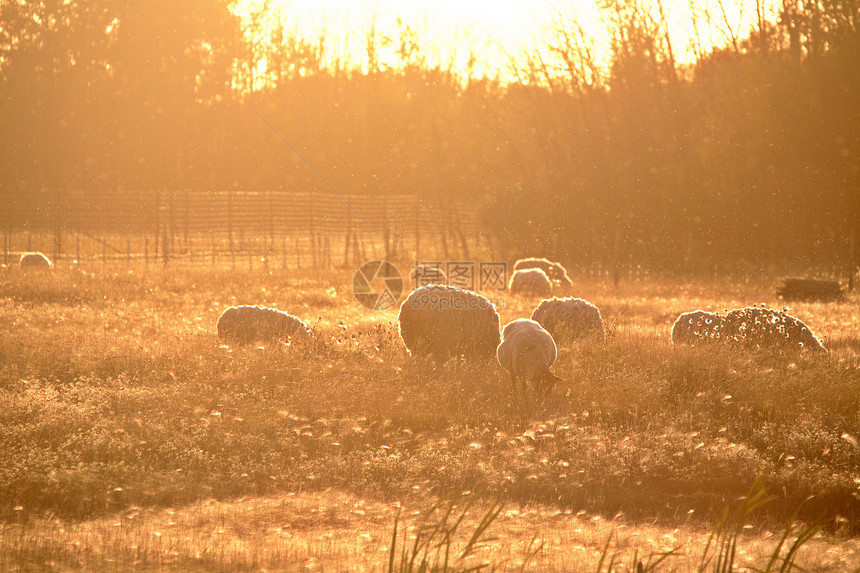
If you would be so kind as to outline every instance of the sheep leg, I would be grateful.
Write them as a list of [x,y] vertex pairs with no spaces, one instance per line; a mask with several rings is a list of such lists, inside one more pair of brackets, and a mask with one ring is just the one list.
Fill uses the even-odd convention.
[[520,384],[519,377],[515,374],[511,372],[511,382],[513,394],[515,398],[519,398],[521,393],[520,390]]

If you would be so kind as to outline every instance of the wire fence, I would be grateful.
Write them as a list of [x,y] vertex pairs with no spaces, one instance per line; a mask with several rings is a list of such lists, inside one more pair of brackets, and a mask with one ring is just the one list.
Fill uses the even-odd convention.
[[415,195],[348,195],[304,193],[223,191],[209,192],[187,190],[85,195],[73,192],[35,192],[9,206],[3,232],[3,263],[9,265],[24,251],[42,251],[56,262],[85,262],[142,261],[148,264],[174,262],[220,264],[277,265],[285,268],[353,266],[369,259],[468,258],[479,245],[480,223],[473,209],[463,200],[428,201]]
[[[59,266],[75,264],[95,269],[117,264],[221,266],[249,268],[356,268],[368,260],[382,259],[408,265],[416,261],[511,261],[520,256],[544,256],[563,261],[574,276],[603,279],[635,279],[656,272],[640,263],[617,229],[588,257],[558,257],[565,247],[554,240],[544,247],[509,244],[492,233],[482,234],[484,227],[473,205],[466,199],[445,198],[433,201],[413,195],[340,195],[333,193],[289,193],[279,190],[251,192],[235,191],[156,190],[151,192],[120,190],[112,193],[44,190],[1,199],[2,265],[13,266],[23,252],[42,251]],[[739,261],[729,266],[696,255],[697,238],[689,234],[682,263],[664,272],[689,276],[754,275],[764,272],[760,263]],[[786,269],[798,275],[847,279],[850,288],[856,281],[856,265],[846,269],[832,265]],[[848,238],[848,261],[855,261],[855,236],[853,230]]]

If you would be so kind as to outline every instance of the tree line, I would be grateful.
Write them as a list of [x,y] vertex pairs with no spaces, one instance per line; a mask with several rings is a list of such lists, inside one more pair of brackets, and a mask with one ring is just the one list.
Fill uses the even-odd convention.
[[[356,64],[338,52],[336,37],[305,35],[276,18],[266,2],[250,17],[239,17],[228,0],[121,2],[110,0],[0,1],[0,186],[6,228],[62,225],[64,209],[97,208],[102,198],[111,197],[111,217],[134,231],[151,222],[147,201],[138,190],[228,190],[369,194],[416,194],[426,201],[468,197],[489,236],[532,254],[553,248],[559,257],[584,262],[609,259],[620,241],[627,256],[651,266],[677,266],[689,258],[707,265],[730,261],[845,264],[850,234],[860,221],[860,48],[858,0],[784,0],[770,12],[757,0],[745,29],[733,28],[718,0],[690,12],[722,33],[723,42],[714,46],[692,40],[693,61],[681,61],[660,0],[598,0],[606,35],[590,38],[572,13],[560,12],[542,45],[526,53],[511,53],[509,68],[496,76],[466,72],[438,59],[416,30],[401,22],[395,35],[365,30],[365,60]],[[608,59],[602,62],[595,49],[600,42],[608,46]],[[34,205],[29,199],[39,192],[54,199]],[[383,48],[394,55],[394,63],[379,58]]]

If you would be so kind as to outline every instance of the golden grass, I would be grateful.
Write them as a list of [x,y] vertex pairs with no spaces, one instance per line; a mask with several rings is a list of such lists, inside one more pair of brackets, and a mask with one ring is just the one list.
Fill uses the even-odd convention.
[[[562,352],[554,370],[564,379],[546,405],[512,403],[508,381],[494,362],[434,364],[408,357],[396,335],[396,311],[369,312],[350,298],[351,272],[226,272],[174,267],[147,273],[135,266],[131,271],[96,275],[64,270],[45,275],[0,270],[0,515],[5,522],[0,547],[6,569],[16,564],[97,570],[107,565],[186,569],[300,568],[305,560],[330,571],[347,562],[378,571],[393,523],[392,502],[423,510],[441,492],[479,488],[521,514],[504,514],[496,524],[501,539],[479,557],[515,570],[536,530],[545,546],[530,566],[538,570],[591,570],[612,529],[620,536],[609,546],[625,560],[663,548],[664,535],[673,535],[691,556],[726,502],[744,494],[757,475],[776,498],[756,519],[742,549],[753,556],[767,554],[766,530],[777,531],[800,502],[813,494],[803,519],[824,518],[828,536],[803,549],[807,564],[826,561],[836,571],[855,561],[860,455],[860,328],[856,321],[857,302],[797,305],[790,311],[811,326],[832,351],[826,359],[720,348],[672,348],[667,331],[677,314],[697,308],[716,311],[774,300],[772,283],[649,281],[621,284],[577,281],[575,294],[598,304],[609,328],[605,345],[580,344]],[[247,303],[275,306],[300,316],[317,331],[312,345],[231,348],[219,343],[213,329],[224,307]],[[283,510],[291,522],[311,524],[291,529],[292,541],[280,545],[269,516]],[[502,321],[529,315],[536,301],[506,298]],[[365,503],[379,519],[357,518],[343,507]],[[212,521],[232,522],[225,532],[213,537]],[[335,516],[316,521],[312,509],[324,506]],[[673,567],[686,571],[695,565],[678,556]],[[79,552],[75,538],[90,549]]]
[[[145,509],[134,506],[108,517],[80,522],[41,518],[28,520],[25,526],[11,521],[0,528],[0,568],[77,569],[93,571],[139,569],[205,570],[380,571],[387,565],[394,519],[401,516],[397,552],[405,539],[411,544],[431,501],[412,495],[405,503],[376,501],[342,492],[327,490],[235,499],[228,502],[207,499],[182,508]],[[700,563],[710,532],[681,519],[674,529],[630,520],[622,514],[609,517],[539,504],[506,506],[488,530],[487,540],[462,565],[492,564],[500,571],[594,571],[603,553],[615,559],[617,572],[632,571],[636,561],[653,562],[659,554],[674,551],[660,570],[695,571]],[[797,565],[816,571],[846,571],[860,566],[860,542],[856,539],[835,540],[820,535],[801,550]],[[746,567],[765,567],[781,532],[751,527],[742,537],[736,563]],[[464,533],[455,539],[453,555],[462,548],[488,506],[478,502],[461,525]]]

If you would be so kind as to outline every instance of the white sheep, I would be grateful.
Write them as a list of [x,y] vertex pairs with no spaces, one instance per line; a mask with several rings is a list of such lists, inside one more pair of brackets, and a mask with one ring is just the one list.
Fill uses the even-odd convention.
[[428,356],[441,361],[462,355],[468,358],[492,357],[500,341],[500,318],[493,303],[488,299],[474,292],[445,285],[430,285],[413,290],[401,305],[398,319],[400,336],[410,354],[417,356]]
[[231,343],[244,344],[259,341],[271,341],[284,340],[289,338],[302,339],[310,337],[310,329],[301,319],[280,310],[261,306],[244,305],[226,308],[217,321],[217,329],[218,335],[221,339]]
[[604,337],[604,329],[603,320],[599,310],[595,305],[582,299],[570,297],[562,298],[552,297],[554,298],[542,300],[532,313],[531,319],[537,322],[552,335],[553,339],[559,344],[567,344],[577,339],[590,338],[602,341]]
[[502,340],[496,351],[497,361],[511,376],[511,383],[515,394],[526,396],[529,384],[542,396],[548,396],[558,378],[549,371],[557,356],[556,345],[551,334],[535,321],[530,319],[517,319],[505,325],[502,335]]
[[730,311],[723,319],[721,337],[726,341],[748,347],[761,348],[771,348],[787,350],[810,350],[816,352],[827,352],[822,343],[802,321],[781,311],[765,308],[747,307]]
[[537,268],[515,270],[510,279],[508,288],[512,295],[538,297],[549,296],[552,291],[552,283],[544,271]]
[[717,313],[697,310],[681,314],[674,323],[671,330],[672,343],[676,345],[681,344],[694,345],[719,341],[722,334],[721,330],[723,323],[724,317]]
[[448,283],[447,276],[441,268],[427,265],[417,265],[412,268],[411,279],[415,288],[435,284],[443,285]]
[[572,288],[572,283],[564,266],[559,263],[543,258],[528,258],[515,261],[514,271],[534,268],[538,268],[544,271],[552,283],[554,289],[558,290],[562,293],[569,292]]
[[25,252],[20,256],[19,263],[19,268],[23,270],[36,269],[49,269],[53,268],[53,264],[49,258],[44,254],[40,252]]

